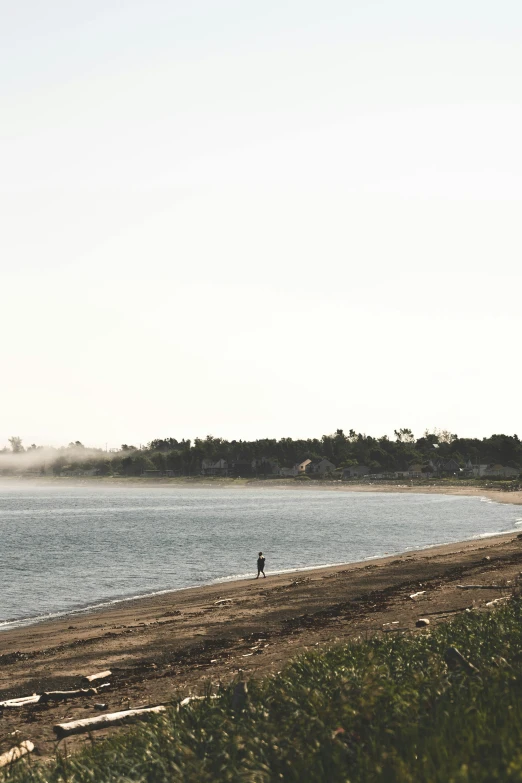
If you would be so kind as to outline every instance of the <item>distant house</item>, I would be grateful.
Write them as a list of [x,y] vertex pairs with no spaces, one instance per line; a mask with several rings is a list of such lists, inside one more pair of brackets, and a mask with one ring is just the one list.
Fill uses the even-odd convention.
[[480,478],[486,475],[488,470],[488,464],[473,464],[471,467],[471,475],[475,478]]
[[311,464],[312,461],[310,459],[306,459],[299,463],[296,463],[292,468],[288,468],[284,467],[280,468],[279,473],[282,477],[293,477],[306,474],[307,470],[307,466]]
[[244,477],[251,476],[253,472],[252,465],[250,461],[241,460],[237,460],[232,462],[229,466],[228,472],[232,475],[238,477]]
[[408,471],[408,476],[411,478],[420,478],[424,476],[422,471],[423,467],[420,463],[415,463],[410,465]]
[[447,474],[457,474],[461,472],[461,467],[459,463],[454,459],[450,458],[443,463],[442,468],[443,472]]
[[203,475],[216,476],[228,476],[228,464],[226,460],[222,459],[215,461],[208,459],[202,460],[201,471]]
[[294,465],[295,475],[303,474],[307,472],[307,467],[312,464],[310,459],[306,459],[301,462]]
[[398,473],[391,471],[387,471],[380,469],[376,469],[370,473],[370,478],[373,480],[383,480],[381,479],[389,480],[398,478]]
[[370,472],[368,467],[364,465],[358,465],[349,467],[343,469],[342,475],[342,479],[345,480],[351,478],[367,476]]
[[500,464],[493,464],[488,466],[485,475],[489,477],[504,478],[514,478],[519,476],[521,472],[520,469],[516,469],[509,467],[503,466]]
[[323,475],[331,472],[335,470],[336,466],[332,462],[325,458],[312,462],[308,461],[309,463],[306,468],[306,472],[314,474],[318,474]]

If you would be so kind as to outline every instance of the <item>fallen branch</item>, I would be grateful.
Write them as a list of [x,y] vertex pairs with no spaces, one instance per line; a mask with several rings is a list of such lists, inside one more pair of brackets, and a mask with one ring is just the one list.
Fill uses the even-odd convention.
[[111,676],[112,672],[109,670],[107,670],[100,673],[89,675],[82,678],[85,681],[90,683],[96,680],[102,679],[106,679],[107,677]]
[[457,585],[457,588],[465,590],[472,589],[506,589],[506,587],[502,585],[480,585],[474,584],[476,585]]
[[27,740],[22,742],[17,746],[0,756],[0,767],[7,766],[25,755],[31,753],[34,749],[34,745],[31,741]]
[[119,725],[147,718],[154,714],[159,714],[166,711],[165,706],[155,706],[157,707],[121,711],[101,716],[54,725],[53,730],[59,739],[75,734],[83,733],[116,725]]

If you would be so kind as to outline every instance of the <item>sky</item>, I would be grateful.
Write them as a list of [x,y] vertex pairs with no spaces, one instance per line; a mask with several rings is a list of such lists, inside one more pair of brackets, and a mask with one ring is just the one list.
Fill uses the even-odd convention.
[[30,443],[58,445],[78,440],[90,446],[138,445],[160,437],[317,437],[341,427],[379,436],[407,426],[417,435],[436,426],[466,437],[521,433],[521,371],[522,5],[516,0],[437,0],[262,0],[89,0],[21,0],[2,4],[0,35],[0,212],[0,449],[13,434]]

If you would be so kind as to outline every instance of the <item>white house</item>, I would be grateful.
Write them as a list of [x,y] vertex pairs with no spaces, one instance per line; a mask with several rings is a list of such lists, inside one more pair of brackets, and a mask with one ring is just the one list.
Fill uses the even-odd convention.
[[296,476],[305,474],[307,472],[307,468],[311,463],[311,459],[306,459],[300,463],[296,463],[292,468],[288,468],[282,467],[279,472],[282,477]]
[[312,462],[310,459],[307,459],[298,464],[294,465],[295,475],[303,474],[307,472],[308,467],[310,466]]

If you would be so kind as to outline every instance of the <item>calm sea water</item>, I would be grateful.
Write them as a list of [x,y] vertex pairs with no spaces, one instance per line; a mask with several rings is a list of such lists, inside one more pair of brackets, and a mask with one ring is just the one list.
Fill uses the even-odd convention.
[[514,530],[522,520],[522,508],[466,497],[313,491],[158,488],[41,488],[0,486],[0,629],[114,600],[253,575],[258,551],[263,550],[267,560],[267,573],[361,560],[411,549]]

